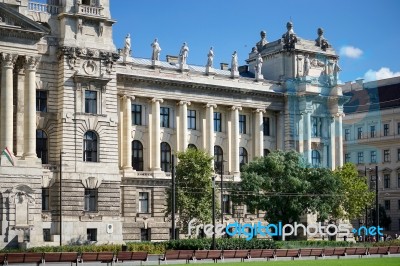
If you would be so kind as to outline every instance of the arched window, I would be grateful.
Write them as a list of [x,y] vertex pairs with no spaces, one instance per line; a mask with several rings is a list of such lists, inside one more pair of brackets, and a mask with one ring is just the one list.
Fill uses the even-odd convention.
[[312,166],[315,167],[319,167],[321,162],[320,154],[319,151],[315,150],[312,150]]
[[97,148],[98,142],[97,134],[93,131],[89,131],[85,133],[84,138],[84,146],[83,157],[83,161],[92,162],[97,162],[98,160]]
[[242,166],[248,163],[248,154],[246,149],[242,147],[240,147],[239,150],[239,156],[240,168],[241,170]]
[[137,171],[143,171],[143,146],[141,142],[137,140],[134,140],[132,143],[132,168]]
[[47,134],[42,130],[36,130],[36,149],[37,157],[40,158],[41,158],[42,164],[47,164],[48,162],[48,143]]
[[[221,147],[216,145],[215,147],[214,145],[214,165],[215,169],[222,169],[220,168],[223,161],[223,151]],[[219,170],[215,170],[218,171],[219,173]]]
[[187,146],[188,149],[193,149],[197,150],[197,147],[193,144],[188,144],[188,148]]
[[170,172],[171,170],[171,148],[169,144],[165,142],[162,142],[161,145],[161,170],[165,172]]

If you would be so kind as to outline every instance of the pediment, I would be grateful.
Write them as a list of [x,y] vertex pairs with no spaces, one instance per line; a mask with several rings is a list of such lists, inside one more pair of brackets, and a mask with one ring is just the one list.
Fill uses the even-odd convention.
[[50,30],[44,26],[19,13],[7,4],[0,3],[0,35],[5,36],[10,36],[18,38],[39,40],[42,37],[50,32]]

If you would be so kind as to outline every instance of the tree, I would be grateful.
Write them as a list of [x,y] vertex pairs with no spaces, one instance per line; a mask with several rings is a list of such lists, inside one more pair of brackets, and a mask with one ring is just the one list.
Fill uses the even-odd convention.
[[241,176],[242,180],[240,184],[239,192],[233,199],[238,203],[245,203],[252,210],[259,210],[267,212],[264,218],[271,223],[276,223],[280,221],[283,223],[292,223],[299,220],[301,215],[308,213],[318,213],[320,219],[325,219],[340,199],[338,192],[339,182],[331,170],[322,168],[313,168],[306,164],[300,154],[294,151],[275,151],[266,156],[255,160],[244,167]]
[[[177,155],[179,161],[176,167],[176,200],[177,226],[184,230],[186,229],[190,220],[196,219],[196,223],[192,225],[210,223],[212,216],[212,180],[213,170],[211,166],[213,158],[203,151],[190,148],[183,152],[178,152]],[[167,189],[167,201],[168,205],[166,213],[171,215],[171,189]]]
[[350,163],[346,163],[343,167],[339,168],[335,171],[335,174],[340,181],[340,183],[342,194],[340,205],[337,205],[333,216],[337,218],[354,219],[364,215],[365,211],[365,207],[371,205],[374,199],[374,193],[370,192],[366,181],[366,177],[359,176],[357,169],[355,165]]

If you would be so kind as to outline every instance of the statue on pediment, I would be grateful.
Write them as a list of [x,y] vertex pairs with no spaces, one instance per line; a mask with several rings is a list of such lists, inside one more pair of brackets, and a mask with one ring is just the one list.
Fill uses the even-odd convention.
[[210,47],[210,49],[207,56],[208,56],[207,65],[205,66],[209,67],[213,67],[213,62],[214,56],[213,47]]
[[152,60],[155,61],[159,61],[159,58],[161,50],[160,46],[158,42],[158,41],[157,37],[151,45],[153,49],[152,52]]
[[293,29],[293,23],[291,22],[287,22],[286,28],[287,26],[287,32],[282,35],[282,40],[284,45],[284,49],[285,49],[288,51],[290,51],[294,49],[295,47],[295,43],[297,43],[297,38],[295,33]]
[[184,42],[180,50],[179,57],[179,63],[182,65],[186,65],[189,49],[186,42]]
[[326,49],[331,47],[328,41],[328,40],[325,39],[323,35],[324,31],[323,28],[318,28],[317,32],[318,36],[318,37],[315,41],[315,45],[320,47],[322,50],[326,51]]

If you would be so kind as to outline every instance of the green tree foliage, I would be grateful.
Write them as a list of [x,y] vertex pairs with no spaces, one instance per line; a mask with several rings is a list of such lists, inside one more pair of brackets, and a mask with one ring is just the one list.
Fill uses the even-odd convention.
[[[177,155],[179,161],[176,167],[176,200],[177,226],[186,231],[190,220],[195,219],[197,222],[192,225],[210,223],[212,218],[212,182],[213,170],[211,166],[213,158],[203,151],[189,148],[184,152],[178,152]],[[167,189],[167,214],[171,214],[171,189]],[[218,201],[216,199],[216,207]]]
[[239,192],[233,199],[239,203],[245,203],[252,210],[260,210],[266,212],[265,219],[271,223],[276,223],[280,221],[284,223],[292,223],[299,220],[301,215],[308,213],[317,213],[320,219],[326,219],[333,210],[333,207],[338,205],[340,200],[339,190],[340,183],[331,170],[323,168],[312,168],[305,164],[300,154],[294,151],[276,151],[271,153],[266,157],[259,158],[245,166],[241,175],[242,180],[240,185]]
[[374,193],[369,191],[367,183],[366,177],[362,176],[359,176],[357,169],[355,165],[350,163],[346,163],[343,167],[339,168],[335,171],[335,174],[340,181],[343,196],[341,198],[340,206],[338,205],[335,211],[334,215],[338,218],[355,219],[365,214],[365,206],[371,206],[374,199]]

